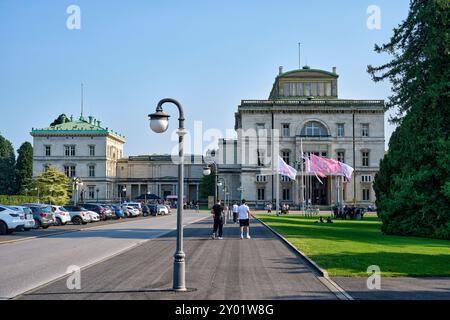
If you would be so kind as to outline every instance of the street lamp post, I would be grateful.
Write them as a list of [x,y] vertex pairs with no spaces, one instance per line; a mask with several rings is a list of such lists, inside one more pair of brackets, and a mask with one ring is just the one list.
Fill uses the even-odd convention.
[[122,194],[124,194],[125,192],[125,196],[126,198],[126,190],[127,190],[125,186],[123,186],[120,193],[120,203],[122,203]]
[[166,98],[159,101],[155,113],[149,115],[150,121],[150,128],[157,133],[162,133],[167,130],[170,116],[163,111],[162,105],[166,103],[171,103],[177,106],[179,113],[179,125],[177,133],[179,137],[179,154],[178,177],[178,196],[179,204],[177,207],[177,236],[176,251],[174,255],[173,284],[173,291],[186,291],[185,278],[185,254],[183,251],[183,217],[184,185],[184,153],[183,144],[185,132],[184,123],[185,119],[183,109],[180,103],[174,99]]
[[151,193],[152,192],[148,191],[145,196],[145,201],[146,205],[148,200],[147,199],[147,195],[148,197]]
[[99,201],[99,191],[100,191],[97,187],[96,191],[97,197],[97,204]]

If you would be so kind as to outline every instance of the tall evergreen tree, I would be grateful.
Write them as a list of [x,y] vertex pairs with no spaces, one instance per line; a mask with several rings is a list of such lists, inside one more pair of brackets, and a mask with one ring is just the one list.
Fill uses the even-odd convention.
[[390,62],[378,67],[367,67],[374,81],[390,80],[393,94],[391,95],[385,109],[397,109],[397,114],[389,120],[398,125],[389,143],[389,151],[380,164],[380,170],[375,178],[374,187],[377,197],[377,205],[382,222],[382,231],[391,234],[422,236],[450,239],[450,60],[450,0],[411,0],[408,17],[395,29],[392,37],[388,43],[374,48],[377,53],[389,53],[393,58]]
[[32,175],[33,157],[33,146],[28,142],[24,142],[17,151],[18,154],[16,166],[16,180],[17,192],[21,194],[25,194],[25,188],[31,190]]
[[15,181],[15,155],[13,147],[11,142],[0,135],[0,195],[10,195],[14,194],[16,190]]
[[215,169],[211,167],[211,174],[207,176],[203,176],[200,181],[199,189],[200,197],[204,199],[208,198],[208,196],[213,196],[215,193]]

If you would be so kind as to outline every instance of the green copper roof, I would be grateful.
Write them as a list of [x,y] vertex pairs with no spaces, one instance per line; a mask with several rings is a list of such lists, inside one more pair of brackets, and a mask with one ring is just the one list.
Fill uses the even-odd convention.
[[72,116],[66,123],[39,129],[32,128],[32,134],[37,133],[62,133],[60,134],[69,133],[87,133],[96,134],[100,133],[113,135],[122,139],[126,138],[124,136],[107,128],[101,127],[101,121],[96,120],[92,117],[88,117],[87,119],[82,116],[80,118],[74,120]]
[[319,73],[337,78],[340,77],[335,73],[329,72],[324,70],[316,69],[312,69],[308,66],[305,66],[301,69],[299,69],[286,72],[279,75],[278,74],[278,78],[281,77],[289,75],[295,73],[310,73],[314,72]]

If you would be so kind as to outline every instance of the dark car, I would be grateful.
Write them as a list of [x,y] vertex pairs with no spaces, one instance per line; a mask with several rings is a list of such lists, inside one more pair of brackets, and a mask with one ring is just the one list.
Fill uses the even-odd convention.
[[27,207],[31,209],[33,216],[34,221],[35,219],[35,228],[37,229],[41,227],[44,229],[46,229],[51,226],[56,222],[55,215],[52,210],[51,206],[47,205],[37,204],[24,204],[23,206]]
[[[144,217],[148,216],[152,214],[152,209],[151,211],[150,205],[142,205],[142,213]],[[155,210],[154,210],[155,212],[157,211]]]
[[106,208],[101,205],[97,204],[91,204],[87,203],[85,204],[81,204],[79,205],[86,209],[88,209],[87,210],[95,212],[100,215],[100,219],[103,220],[111,219],[112,217],[110,210],[106,210]]

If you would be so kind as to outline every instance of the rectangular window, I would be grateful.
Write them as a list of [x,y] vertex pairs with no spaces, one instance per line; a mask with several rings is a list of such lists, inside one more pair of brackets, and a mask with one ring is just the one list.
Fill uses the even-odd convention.
[[322,82],[321,81],[318,85],[318,95],[321,96],[325,96],[325,84]]
[[372,176],[368,175],[364,175],[362,176],[361,177],[361,182],[371,182],[372,180]]
[[290,88],[289,83],[284,83],[283,88],[284,91],[283,94],[286,98],[287,97],[290,95],[290,90],[289,90]]
[[361,131],[361,136],[364,137],[369,137],[369,124],[362,124]]
[[267,176],[263,175],[257,175],[256,177],[256,181],[259,182],[266,182],[267,180]]
[[76,167],[72,165],[70,166],[64,166],[64,171],[67,177],[71,178],[76,176]]
[[95,167],[94,165],[90,165],[89,168],[89,177],[95,177]]
[[290,82],[290,95],[292,96],[296,96],[296,83],[292,82],[291,84]]
[[89,199],[94,199],[95,197],[95,186],[88,186],[88,195]]
[[51,146],[49,145],[45,145],[45,156],[51,156]]
[[96,156],[95,155],[95,145],[90,145],[89,148],[89,155],[92,157]]
[[290,189],[288,188],[283,188],[282,195],[283,202],[284,201],[290,201]]
[[289,165],[290,165],[290,152],[288,151],[283,151],[282,154],[282,158],[285,163]]
[[304,95],[306,96],[310,96],[311,94],[311,83],[305,83],[304,86],[305,84],[304,91]]
[[265,199],[265,189],[263,188],[258,188],[257,191],[258,195],[257,193],[258,198],[257,196],[258,201],[264,201]]
[[317,96],[318,92],[318,84],[316,82],[312,82],[314,83],[311,83],[311,95],[315,97]]
[[303,96],[303,83],[299,82],[297,84],[297,95],[299,96]]
[[64,153],[66,157],[72,156],[75,156],[76,154],[75,149],[75,145],[67,145],[65,146],[64,147],[65,150]]
[[290,135],[290,124],[282,124],[282,136],[285,137],[289,137]]
[[362,154],[362,166],[365,167],[369,167],[369,151],[363,151]]
[[370,189],[365,188],[363,189],[362,190],[362,195],[363,201],[370,201]]
[[344,126],[344,124],[340,123],[338,123],[337,126],[337,137],[344,137],[345,133]]
[[337,154],[337,160],[343,163],[345,163],[345,152],[343,151],[338,151]]
[[293,180],[290,178],[290,177],[282,175],[281,177],[281,181],[284,182],[289,182]]
[[326,85],[326,96],[331,96],[331,91],[332,91],[331,87],[331,83],[329,82],[327,82]]

